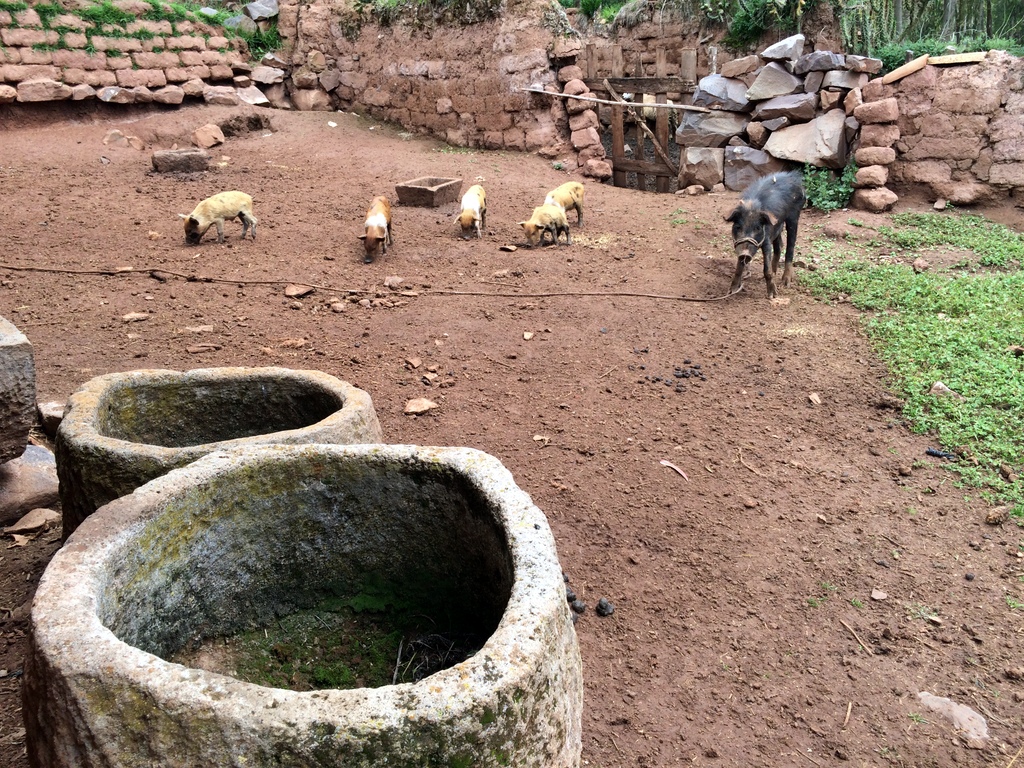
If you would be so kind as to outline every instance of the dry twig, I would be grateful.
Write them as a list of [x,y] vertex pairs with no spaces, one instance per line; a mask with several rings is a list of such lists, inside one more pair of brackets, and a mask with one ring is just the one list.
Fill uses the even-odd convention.
[[869,645],[864,642],[857,634],[853,628],[844,620],[840,619],[840,623],[848,630],[857,641],[861,647],[865,649],[869,654],[873,653]]

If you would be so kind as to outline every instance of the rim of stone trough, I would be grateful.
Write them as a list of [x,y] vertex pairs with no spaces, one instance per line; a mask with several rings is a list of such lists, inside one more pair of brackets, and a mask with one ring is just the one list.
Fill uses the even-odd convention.
[[[31,613],[30,652],[25,664],[22,704],[32,765],[67,766],[87,764],[123,768],[150,764],[154,756],[175,765],[321,766],[434,765],[472,767],[514,765],[524,768],[579,768],[581,755],[582,663],[552,532],[545,517],[497,458],[474,449],[371,444],[349,445],[260,445],[213,453],[158,478],[107,505],[88,518],[51,560],[38,586]],[[359,483],[359,472],[423,473],[458,483],[489,513],[511,564],[511,588],[498,624],[479,651],[462,662],[413,683],[344,690],[296,691],[265,687],[216,673],[175,664],[118,638],[101,617],[118,626],[121,634],[150,631],[152,616],[140,616],[136,627],[117,613],[154,611],[145,581],[153,577],[154,565],[146,562],[147,549],[184,556],[190,536],[202,568],[217,568],[216,545],[207,541],[216,528],[208,507],[218,482],[229,484],[242,476],[263,478],[270,467],[306,486],[318,480],[294,470],[330,466],[334,461],[347,482]],[[220,522],[242,526],[253,510],[233,509]],[[172,612],[159,620],[171,624],[181,618]],[[180,581],[171,581],[170,591],[189,588]],[[183,524],[182,509],[191,510],[192,517]],[[393,511],[386,498],[379,512]],[[179,595],[179,605],[196,606]]]
[[[382,432],[369,393],[322,371],[272,367],[201,367],[192,370],[146,369],[100,375],[84,383],[69,399],[54,441],[65,539],[96,509],[172,469],[183,466],[213,451],[255,444],[282,443],[381,443]],[[248,434],[184,445],[167,445],[173,434],[156,435],[155,419],[163,418],[168,426],[160,427],[166,432],[196,430],[209,436],[230,434],[222,413],[200,413],[197,404],[190,407],[183,399],[147,397],[147,391],[215,391],[234,386],[242,402],[245,387],[254,388],[253,396],[245,402]],[[268,402],[275,396],[268,384],[278,384],[276,405],[281,408],[283,389],[294,388],[291,415],[265,414],[265,425],[283,427],[291,418],[298,426],[255,433],[254,403]],[[146,440],[129,440],[115,435],[135,430],[149,433]],[[317,415],[302,422],[294,412],[301,396],[302,407]]]

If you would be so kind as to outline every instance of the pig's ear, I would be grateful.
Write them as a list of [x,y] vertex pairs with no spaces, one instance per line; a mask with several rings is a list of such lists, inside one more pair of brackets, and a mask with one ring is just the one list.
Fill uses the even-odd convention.
[[521,221],[517,223],[525,229],[526,226],[528,222],[526,221]]
[[182,219],[187,219],[190,217],[189,216],[185,214],[180,213],[176,215]]
[[359,235],[358,238],[365,241],[367,236],[365,235],[367,234],[362,234],[364,235]]
[[769,224],[769,225],[773,227],[777,225],[780,219],[774,214],[766,211],[761,214]]
[[734,222],[738,219],[741,212],[742,206],[737,206],[725,219],[725,221],[730,222]]

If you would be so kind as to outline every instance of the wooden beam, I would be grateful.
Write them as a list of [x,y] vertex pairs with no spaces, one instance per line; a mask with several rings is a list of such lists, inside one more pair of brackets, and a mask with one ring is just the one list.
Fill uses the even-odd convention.
[[623,159],[621,160],[614,160],[614,169],[627,172],[631,171],[635,172],[639,172],[651,175],[675,178],[679,172],[661,162],[653,162],[634,159]]
[[882,77],[882,84],[889,84],[897,81],[924,68],[928,63],[929,55],[925,54],[901,66]]
[[558,98],[571,99],[588,102],[618,106],[625,104],[646,108],[700,112],[712,112],[707,108],[691,105],[669,104],[645,104],[629,102],[615,101],[580,95],[571,95],[552,91],[548,91],[538,88],[522,88],[518,91],[547,95]]
[[928,64],[935,65],[946,65],[972,63],[978,63],[985,59],[987,52],[973,52],[969,53],[965,53],[937,56],[932,55],[928,57]]
[[669,76],[670,77],[620,77],[598,78],[584,78],[584,82],[591,91],[605,91],[603,83],[606,78],[617,92],[638,93],[652,93],[665,92],[692,93],[695,87],[693,82],[682,78]]

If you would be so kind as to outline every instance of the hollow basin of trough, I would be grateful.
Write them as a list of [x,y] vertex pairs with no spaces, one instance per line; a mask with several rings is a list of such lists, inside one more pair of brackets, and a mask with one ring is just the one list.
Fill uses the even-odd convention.
[[[579,766],[583,673],[554,542],[545,518],[497,459],[472,449],[404,446],[269,445],[215,452],[155,480],[102,508],[79,528],[48,565],[33,603],[31,653],[26,665],[24,690],[26,730],[36,764],[133,766],[157,756],[177,765],[304,765]],[[436,625],[457,625],[486,639],[474,655],[419,682],[349,690],[294,691],[265,687],[166,660],[186,645],[263,626],[332,595],[356,595],[370,578],[395,592],[429,596],[422,607]]]
[[273,367],[255,368],[225,367],[186,371],[140,370],[109,374],[89,380],[71,396],[55,442],[65,538],[95,509],[159,476],[218,449],[268,443],[380,443],[382,434],[369,394],[324,372]]

